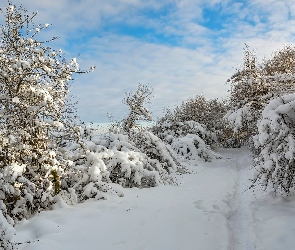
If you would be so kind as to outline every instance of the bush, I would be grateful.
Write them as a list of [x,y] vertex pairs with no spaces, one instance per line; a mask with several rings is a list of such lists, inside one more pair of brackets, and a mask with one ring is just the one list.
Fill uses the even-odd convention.
[[[121,155],[125,152],[138,154],[140,165],[135,168],[127,161],[131,168],[126,176],[126,167],[123,167],[122,163],[115,162],[115,165],[110,166],[110,175],[115,182],[118,182],[118,179],[122,180],[123,186],[152,186],[160,184],[158,183],[171,184],[175,183],[170,175],[172,173],[182,173],[186,171],[180,164],[177,159],[175,152],[159,138],[147,129],[139,125],[139,122],[152,120],[151,115],[147,108],[144,105],[150,101],[151,89],[144,85],[139,84],[138,88],[135,93],[130,92],[124,102],[129,106],[130,112],[128,116],[120,122],[114,123],[111,127],[109,136],[110,140],[108,145],[106,147],[112,150],[119,150]],[[135,159],[136,155],[130,158]],[[137,181],[134,181],[136,177]]]
[[[78,144],[72,145],[73,153],[72,155],[73,167],[80,171],[84,178],[78,178],[77,183],[73,185],[79,200],[87,199],[93,197],[83,196],[86,186],[91,182],[96,189],[92,192],[92,196],[98,195],[102,196],[104,192],[115,192],[121,196],[124,194],[117,184],[124,187],[152,187],[161,184],[176,184],[170,174],[180,172],[182,168],[176,159],[173,150],[168,148],[164,143],[152,134],[145,130],[140,132],[131,130],[129,135],[121,133],[111,132],[105,135],[101,135],[94,130],[90,130],[86,133],[91,134],[91,139],[82,136],[86,149],[86,153]],[[108,190],[102,190],[102,186],[108,186]],[[97,175],[95,180],[93,180],[93,172]],[[132,132],[134,136],[130,139]],[[139,142],[142,138],[144,142]]]
[[[18,8],[9,2],[9,6],[2,11],[6,22],[1,27],[0,42],[0,205],[1,215],[5,217],[7,222],[12,225],[17,221],[30,216],[41,209],[48,209],[60,199],[58,195],[62,190],[62,184],[68,164],[63,141],[77,140],[79,134],[76,126],[69,123],[66,106],[66,99],[69,89],[68,85],[73,73],[84,73],[79,70],[79,66],[74,57],[68,63],[64,58],[61,50],[53,49],[46,45],[55,39],[45,42],[37,40],[39,33],[48,28],[50,24],[35,25],[33,21],[37,13],[30,15],[22,6]],[[7,227],[1,218],[1,235],[5,238]]]
[[244,52],[244,65],[227,81],[231,86],[229,101],[229,105],[230,109],[225,118],[233,129],[234,135],[238,140],[245,144],[250,144],[253,148],[252,136],[257,134],[257,122],[261,117],[262,111],[269,102],[273,99],[289,93],[293,93],[294,89],[293,87],[295,78],[294,74],[295,56],[295,48],[292,46],[286,46],[282,49],[277,51],[270,59],[266,60],[259,64],[257,62],[256,54],[248,49],[250,48],[246,45]]
[[208,145],[211,145],[217,141],[216,134],[209,131],[202,125],[194,121],[188,121],[180,122],[175,120],[173,115],[169,116],[167,112],[166,116],[159,120],[156,125],[152,127],[151,131],[170,146],[176,152],[185,159],[190,160],[199,160],[210,161],[219,157],[219,156],[212,151]]
[[286,195],[294,191],[295,183],[295,141],[294,137],[295,133],[295,94],[290,94],[272,100],[265,108],[262,113],[262,117],[258,124],[258,133],[254,138],[256,148],[259,149],[260,153],[256,160],[256,167],[257,171],[253,181],[253,186],[260,185],[266,190],[270,190],[277,194]]
[[177,137],[181,135],[192,134],[197,134],[205,141],[207,145],[217,144],[224,140],[224,130],[226,125],[223,118],[226,113],[227,108],[224,102],[216,99],[208,100],[205,99],[204,96],[196,96],[198,97],[189,99],[181,105],[177,107],[173,110],[167,110],[164,116],[158,120],[156,124],[153,128],[153,132],[163,139],[168,135],[166,131],[168,130],[170,135]]

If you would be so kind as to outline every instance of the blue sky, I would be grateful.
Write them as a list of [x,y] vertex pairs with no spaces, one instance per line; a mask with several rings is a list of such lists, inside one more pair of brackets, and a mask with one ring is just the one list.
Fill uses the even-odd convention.
[[78,113],[82,120],[89,122],[108,122],[107,114],[112,115],[115,120],[121,120],[128,112],[128,108],[121,104],[126,92],[136,90],[138,83],[147,84],[154,89],[154,96],[149,107],[155,119],[161,115],[164,108],[172,108],[189,98],[202,94],[208,98],[226,97],[229,86],[224,83],[232,75],[242,62],[244,44],[247,43],[251,49],[257,51],[258,58],[269,57],[274,50],[281,49],[284,45],[294,43],[295,25],[295,2],[291,0],[257,0],[241,1],[219,0],[61,0],[41,1],[37,0],[15,0],[14,3],[18,5],[22,3],[30,11],[39,11],[36,22],[53,24],[44,36],[57,36],[61,38],[51,43],[51,47],[63,49],[67,58],[77,57],[81,67],[86,69],[95,64],[97,69],[91,74],[77,76],[73,84],[72,93],[79,100]]

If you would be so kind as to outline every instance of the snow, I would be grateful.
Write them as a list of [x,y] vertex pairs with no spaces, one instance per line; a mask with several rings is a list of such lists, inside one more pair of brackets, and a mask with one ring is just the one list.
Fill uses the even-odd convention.
[[247,106],[245,106],[236,110],[231,110],[226,114],[224,118],[231,124],[234,130],[234,132],[237,132],[239,128],[241,128],[243,124],[243,119],[249,119],[250,112],[250,108]]
[[15,11],[14,10],[14,6],[13,5],[9,5],[8,7],[8,11],[11,12]]
[[19,165],[15,163],[13,163],[9,166],[5,167],[4,173],[6,176],[6,178],[9,178],[10,177],[14,182],[18,176],[22,176],[23,173],[26,167],[26,165],[22,164],[23,165]]
[[18,97],[14,97],[13,99],[12,97],[12,102],[17,103],[21,102],[20,101]]
[[241,149],[221,149],[217,152],[223,157],[209,163],[197,162],[197,166],[191,165],[190,168],[193,173],[189,174],[178,175],[179,186],[162,185],[152,188],[137,189],[139,188],[124,189],[124,197],[119,197],[114,194],[107,194],[107,200],[94,201],[90,199],[84,203],[71,206],[64,205],[58,206],[52,211],[42,212],[28,220],[24,220],[16,226],[16,234],[12,240],[19,243],[28,242],[18,246],[20,250],[79,249],[118,249],[122,250],[143,249],[147,250],[162,249],[201,249],[220,250],[225,249],[242,250],[263,250],[294,249],[294,240],[295,198],[275,198],[258,190],[248,190],[250,184],[249,180],[252,176],[252,162],[250,154],[246,149]]

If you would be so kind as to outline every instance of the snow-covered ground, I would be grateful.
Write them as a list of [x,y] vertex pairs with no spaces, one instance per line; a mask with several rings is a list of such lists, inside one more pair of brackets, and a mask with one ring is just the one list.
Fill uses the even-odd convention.
[[208,163],[200,163],[196,166],[189,166],[196,173],[180,175],[178,176],[179,186],[160,186],[153,188],[140,189],[134,188],[124,190],[125,196],[120,198],[114,195],[108,195],[108,200],[98,201],[90,200],[82,204],[64,207],[63,204],[52,211],[42,212],[31,219],[20,223],[16,228],[18,232],[14,238],[14,242],[31,242],[17,246],[21,250],[79,250],[83,249],[154,250],[160,249],[181,250],[220,250],[224,249],[229,250],[264,250],[295,249],[295,198],[286,199],[275,198],[258,190],[254,192],[248,189],[253,170],[251,166],[251,157],[247,149],[220,149],[219,152],[224,158]]

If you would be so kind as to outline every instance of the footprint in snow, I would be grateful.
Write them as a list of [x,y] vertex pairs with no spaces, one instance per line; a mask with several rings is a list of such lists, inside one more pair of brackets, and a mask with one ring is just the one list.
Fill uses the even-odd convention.
[[220,207],[217,205],[212,205],[212,207],[216,210],[220,210]]
[[203,201],[202,200],[198,200],[192,203],[195,205],[195,208],[203,210],[205,210],[205,208],[206,207],[202,206]]

